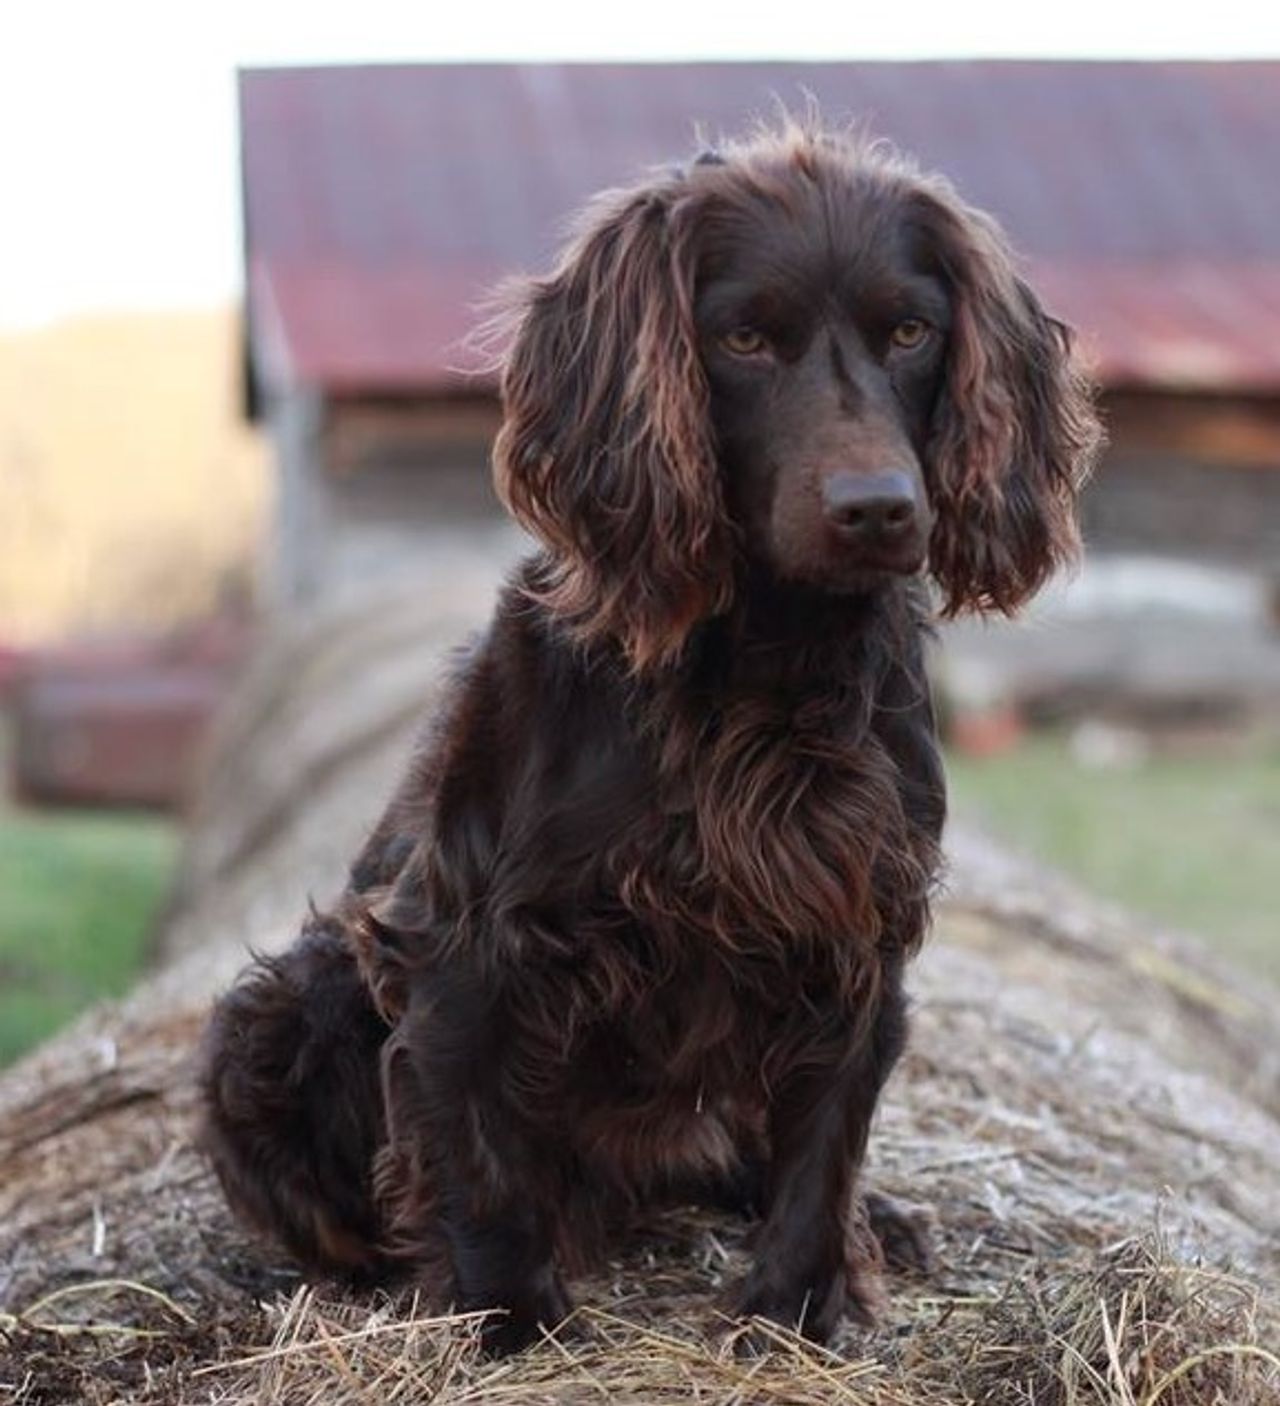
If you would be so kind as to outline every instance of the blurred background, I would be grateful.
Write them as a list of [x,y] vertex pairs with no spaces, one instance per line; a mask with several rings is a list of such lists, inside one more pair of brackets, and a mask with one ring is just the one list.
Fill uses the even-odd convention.
[[0,699],[0,1064],[101,996],[122,992],[145,964],[179,866],[183,819],[198,792],[211,729],[261,639],[282,619],[313,617],[372,595],[429,557],[438,567],[507,559],[520,549],[490,490],[486,455],[498,419],[494,388],[465,345],[485,293],[508,274],[543,267],[580,200],[775,109],[816,99],[831,120],[855,119],[947,173],[966,197],[1002,219],[1051,309],[1075,325],[1099,380],[1112,445],[1084,505],[1089,560],[1016,624],[964,623],[945,630],[937,664],[966,862],[979,862],[984,836],[1065,873],[1156,924],[1193,935],[1268,982],[1280,975],[1280,361],[1280,15],[1229,4],[1179,18],[1164,7],[1076,4],[1057,16],[996,4],[834,17],[652,3],[613,19],[567,4],[444,16],[407,4],[184,7],[155,3],[69,4],[7,5],[0,27]]

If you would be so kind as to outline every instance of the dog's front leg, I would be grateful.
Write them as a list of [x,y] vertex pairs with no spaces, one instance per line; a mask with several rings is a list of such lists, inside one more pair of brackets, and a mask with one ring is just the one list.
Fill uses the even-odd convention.
[[773,1092],[769,1115],[771,1159],[766,1196],[766,1214],[756,1243],[754,1264],[742,1288],[737,1308],[741,1314],[767,1317],[819,1341],[827,1341],[847,1305],[863,1322],[874,1319],[879,1292],[876,1243],[862,1222],[862,1205],[853,1195],[879,1093],[905,1041],[905,1007],[896,980],[887,983],[874,1016],[858,1033],[842,1034],[840,1016],[830,1011],[822,1021],[826,1028],[798,1046],[793,1064]]
[[411,1073],[413,1109],[409,1127],[397,1126],[392,1136],[420,1140],[420,1145],[394,1160],[427,1168],[432,1192],[421,1213],[436,1216],[452,1270],[455,1306],[462,1311],[494,1310],[482,1331],[486,1348],[499,1355],[517,1350],[566,1317],[570,1306],[554,1264],[552,1214],[560,1178],[558,1153],[520,1095],[520,1069],[539,1057],[524,1047],[520,1026],[510,1002],[491,980],[457,966],[432,972],[414,992],[394,1042]]

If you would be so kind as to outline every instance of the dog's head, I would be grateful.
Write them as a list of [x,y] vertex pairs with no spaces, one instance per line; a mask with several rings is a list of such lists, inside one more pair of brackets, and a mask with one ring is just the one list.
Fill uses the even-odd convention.
[[773,579],[836,593],[863,594],[893,578],[927,568],[940,586],[945,611],[1014,610],[1078,547],[1074,502],[1100,440],[1086,385],[1071,360],[1068,336],[1016,274],[1008,247],[994,222],[881,146],[792,125],[594,203],[555,272],[523,289],[503,379],[504,421],[494,453],[498,488],[513,514],[550,547],[553,574],[541,584],[544,598],[582,637],[615,637],[637,671],[676,658],[696,622],[729,608],[744,563]]

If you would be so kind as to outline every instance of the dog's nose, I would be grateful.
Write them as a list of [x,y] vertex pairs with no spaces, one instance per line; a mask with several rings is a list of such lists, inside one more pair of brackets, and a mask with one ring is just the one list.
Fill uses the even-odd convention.
[[893,547],[901,544],[918,529],[919,507],[912,477],[904,471],[893,469],[868,474],[842,471],[826,476],[822,484],[822,504],[826,520],[850,541],[869,547]]

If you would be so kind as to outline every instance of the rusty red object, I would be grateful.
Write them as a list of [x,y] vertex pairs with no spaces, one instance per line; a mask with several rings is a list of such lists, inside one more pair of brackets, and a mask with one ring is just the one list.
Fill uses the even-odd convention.
[[190,798],[208,728],[237,671],[248,645],[244,629],[219,626],[176,639],[131,639],[33,652],[27,657],[10,691],[13,725],[12,788],[17,798],[30,803],[129,806],[177,810]]
[[306,383],[332,391],[443,391],[487,386],[478,358],[464,346],[484,293],[510,273],[544,267],[570,214],[589,193],[692,151],[695,130],[735,132],[781,100],[799,108],[811,92],[831,119],[853,118],[948,174],[966,197],[1000,216],[1060,315],[1081,328],[1103,378],[1115,384],[1264,391],[1280,387],[1280,63],[933,62],[929,63],[430,65],[245,71],[240,78],[249,321],[257,376],[273,383]]
[[16,684],[26,666],[29,652],[19,647],[0,643],[0,702],[2,704]]

